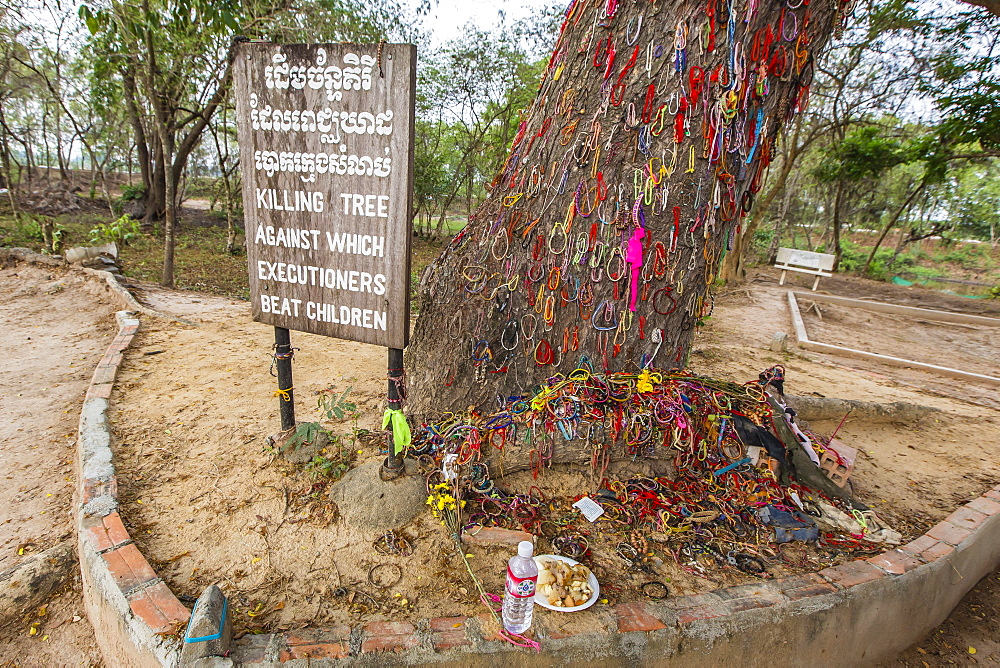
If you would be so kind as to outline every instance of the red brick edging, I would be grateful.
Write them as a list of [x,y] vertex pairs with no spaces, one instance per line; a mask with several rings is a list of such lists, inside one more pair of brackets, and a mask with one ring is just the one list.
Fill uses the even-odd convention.
[[[1000,565],[1000,484],[960,508],[916,540],[873,557],[805,574],[653,602],[626,603],[590,610],[587,624],[578,623],[583,617],[537,614],[534,635],[543,644],[540,659],[568,661],[615,657],[631,660],[671,659],[685,663],[745,661],[749,651],[765,652],[772,662],[869,663],[892,657],[942,620],[978,579]],[[78,512],[79,546],[85,603],[105,658],[115,665],[177,666],[181,645],[175,634],[191,615],[154,571],[132,541],[120,518],[107,419],[108,404],[117,370],[140,322],[129,312],[118,312],[119,332],[96,369],[81,414],[78,454],[80,503]],[[343,660],[366,662],[363,657],[380,654],[379,663],[459,663],[473,665],[496,663],[493,654],[519,652],[523,664],[536,655],[502,641],[489,614],[468,617],[442,617],[415,622],[371,622],[357,629],[344,626],[241,638],[232,646],[232,665],[261,666],[305,659],[313,667]],[[919,622],[913,619],[917,602],[921,605]]]
[[77,511],[78,547],[84,590],[84,604],[96,631],[96,638],[106,659],[120,665],[175,665],[180,642],[170,637],[183,627],[191,613],[173,594],[134,544],[119,515],[117,482],[113,465],[107,416],[112,387],[124,355],[139,327],[139,321],[129,310],[116,313],[119,331],[95,369],[82,409],[77,442],[78,488],[79,505]]

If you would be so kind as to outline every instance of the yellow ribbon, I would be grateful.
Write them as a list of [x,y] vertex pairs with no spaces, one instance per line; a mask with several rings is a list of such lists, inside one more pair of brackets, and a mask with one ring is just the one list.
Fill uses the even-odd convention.
[[275,390],[271,395],[275,397],[279,397],[285,401],[291,401],[291,397],[290,393],[294,388],[290,387],[286,389],[281,389]]
[[650,378],[651,374],[648,370],[643,370],[638,376],[636,385],[637,391],[641,393],[646,392],[652,392],[654,389]]

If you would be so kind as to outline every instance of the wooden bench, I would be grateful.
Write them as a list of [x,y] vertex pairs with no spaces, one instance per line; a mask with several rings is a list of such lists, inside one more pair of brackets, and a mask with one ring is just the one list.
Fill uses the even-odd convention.
[[782,270],[779,285],[784,285],[788,270],[817,276],[816,277],[811,290],[816,292],[820,277],[831,277],[835,259],[834,255],[781,247],[778,249],[776,262],[774,266]]

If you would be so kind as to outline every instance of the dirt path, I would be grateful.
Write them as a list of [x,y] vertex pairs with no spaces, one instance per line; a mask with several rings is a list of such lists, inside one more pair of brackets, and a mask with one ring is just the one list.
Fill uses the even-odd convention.
[[[0,270],[0,334],[4,354],[0,356],[0,374],[5,379],[0,397],[0,472],[0,499],[4,500],[0,514],[0,570],[16,565],[26,554],[40,551],[66,540],[75,540],[71,515],[74,485],[75,437],[80,408],[92,371],[114,335],[114,306],[104,298],[105,288],[98,283],[62,269],[23,264]],[[89,666],[102,664],[91,627],[84,614],[77,575],[69,585],[49,603],[44,615],[34,614],[0,631],[0,666]],[[40,622],[34,635],[29,635],[33,622]]]

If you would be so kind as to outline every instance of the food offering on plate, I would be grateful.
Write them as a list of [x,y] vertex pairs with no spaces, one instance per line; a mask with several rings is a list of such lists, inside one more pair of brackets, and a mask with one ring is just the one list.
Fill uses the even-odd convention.
[[539,568],[537,584],[537,592],[551,607],[563,609],[583,606],[592,600],[594,590],[589,581],[593,577],[588,567],[564,558],[543,555],[535,558]]

